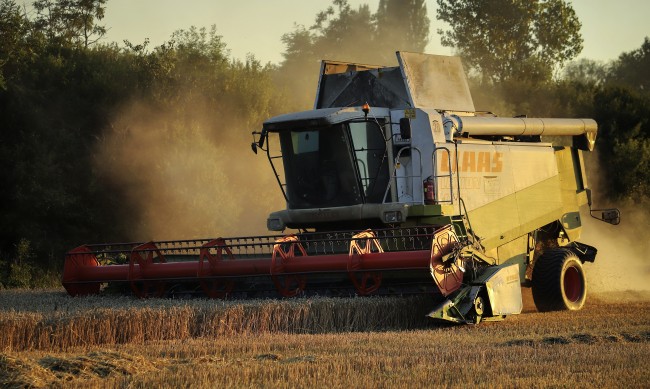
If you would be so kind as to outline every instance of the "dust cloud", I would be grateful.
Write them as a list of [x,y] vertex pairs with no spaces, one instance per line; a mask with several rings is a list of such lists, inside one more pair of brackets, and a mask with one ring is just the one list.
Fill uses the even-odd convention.
[[621,224],[614,226],[590,217],[587,206],[580,210],[583,227],[580,241],[598,248],[598,253],[594,263],[587,263],[584,267],[588,282],[588,292],[598,294],[600,298],[629,299],[650,299],[650,219],[648,199],[626,200],[617,202],[606,200],[605,196],[609,180],[603,176],[597,151],[583,153],[588,180],[588,186],[593,189],[593,209],[617,207],[621,212]]
[[640,209],[627,205],[620,206],[622,215],[621,224],[613,226],[590,217],[587,209],[582,212],[583,229],[580,241],[598,248],[597,260],[592,264],[585,265],[590,292],[598,293],[632,291],[650,292],[650,241],[650,216]]
[[246,128],[245,118],[239,122],[236,117],[228,117],[218,113],[214,107],[199,107],[190,112],[168,112],[148,103],[132,102],[119,111],[110,128],[99,142],[96,167],[101,176],[110,181],[122,199],[124,207],[129,210],[125,222],[129,238],[136,240],[164,240],[256,235],[266,233],[266,219],[269,212],[284,208],[284,200],[264,152],[254,155],[250,147],[252,131],[260,128]]

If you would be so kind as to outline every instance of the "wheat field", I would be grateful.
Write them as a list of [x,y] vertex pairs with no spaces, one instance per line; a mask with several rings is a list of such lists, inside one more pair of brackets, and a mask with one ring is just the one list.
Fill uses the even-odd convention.
[[428,308],[424,298],[325,298],[247,301],[177,300],[136,300],[129,297],[109,297],[71,298],[57,290],[45,291],[0,291],[0,387],[206,387],[560,387],[650,387],[650,295],[634,293],[591,297],[582,312],[537,313],[528,300],[524,314],[508,317],[505,321],[468,326],[441,325],[423,318]]

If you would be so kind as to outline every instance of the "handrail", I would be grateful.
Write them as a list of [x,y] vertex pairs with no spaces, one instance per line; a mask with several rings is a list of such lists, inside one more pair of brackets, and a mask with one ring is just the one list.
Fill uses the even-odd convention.
[[[364,193],[365,195],[366,189],[369,185],[370,180],[368,171],[366,163],[362,160],[355,157],[357,164],[358,169],[360,164],[363,168],[363,172],[364,176],[359,178],[360,179]],[[361,177],[361,169],[359,169],[359,174]],[[356,155],[356,151],[355,149],[355,153]]]
[[[411,190],[412,190],[411,196],[413,200],[415,200],[415,187],[416,187],[414,179],[419,178],[422,182],[423,163],[422,165],[422,154],[420,150],[416,147],[412,146],[405,146],[399,150],[394,160],[393,171],[391,175],[391,180],[389,180],[382,202],[382,203],[386,203],[386,199],[388,195],[390,188],[392,180],[395,179],[395,184],[397,184],[397,168],[400,164],[400,158],[402,154],[405,150],[413,150],[417,151],[419,159],[420,165],[419,171],[419,175],[413,174],[404,176],[400,178],[412,180]],[[424,204],[424,197],[423,195],[421,203]],[[415,205],[416,201],[411,201]],[[411,157],[413,154],[411,151]]]
[[[448,203],[453,204],[453,170],[451,162],[451,153],[449,149],[445,146],[438,146],[433,149],[432,155],[432,162],[433,172],[432,176],[437,190],[438,186],[438,179],[448,177],[449,179],[449,200],[440,200],[438,195],[436,196],[435,201],[436,204],[444,203]],[[442,151],[447,153],[447,157],[448,161],[447,166],[449,166],[449,174],[438,174],[437,165],[437,151]]]

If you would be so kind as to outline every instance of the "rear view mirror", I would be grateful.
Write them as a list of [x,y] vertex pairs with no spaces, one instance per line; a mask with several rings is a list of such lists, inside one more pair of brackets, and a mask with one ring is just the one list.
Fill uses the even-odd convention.
[[597,219],[613,225],[618,225],[620,222],[620,211],[615,208],[610,209],[600,209],[590,210],[590,215]]
[[[252,132],[253,138],[254,140],[252,144],[251,143],[251,148],[254,153],[257,154],[257,152],[258,148],[264,150],[264,142],[267,135],[267,131],[265,130],[260,131],[262,132]],[[255,140],[255,135],[260,135],[259,140]]]
[[406,118],[401,118],[399,123],[400,125],[400,137],[405,140],[406,140],[411,138],[411,126],[410,119]]

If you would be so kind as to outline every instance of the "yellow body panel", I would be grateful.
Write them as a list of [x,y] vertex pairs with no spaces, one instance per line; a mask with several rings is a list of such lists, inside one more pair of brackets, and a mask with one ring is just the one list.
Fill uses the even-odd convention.
[[[481,239],[481,244],[489,251],[514,241],[541,227],[558,220],[562,222],[567,236],[571,241],[580,237],[579,207],[586,203],[584,176],[580,151],[567,148],[555,148],[549,144],[497,143],[470,140],[459,144],[452,150],[451,167],[447,158],[440,158],[437,165],[438,191],[441,200],[448,201],[455,205],[459,203],[458,192],[465,204],[474,233]],[[509,260],[508,250],[499,250],[499,262]],[[443,176],[453,173],[451,182]]]

